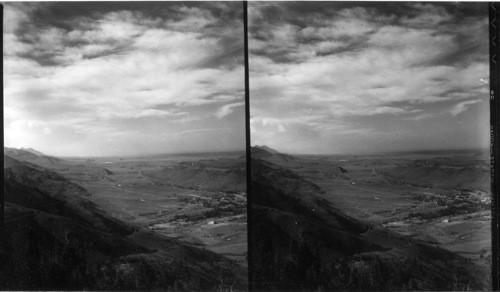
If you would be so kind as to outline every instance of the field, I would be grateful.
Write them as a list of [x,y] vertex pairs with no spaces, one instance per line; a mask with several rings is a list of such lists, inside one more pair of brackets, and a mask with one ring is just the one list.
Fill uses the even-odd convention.
[[329,156],[325,155],[306,155],[277,159],[273,162],[292,170],[300,176],[314,183],[323,190],[318,195],[335,205],[348,215],[361,220],[379,225],[396,232],[435,246],[454,252],[486,268],[491,265],[491,216],[490,209],[491,203],[489,165],[489,155],[486,151],[476,150],[464,150],[462,151],[442,151],[407,153],[393,153],[370,155]]
[[88,198],[116,218],[145,227],[193,246],[213,251],[237,262],[246,268],[247,243],[245,158],[243,153],[232,153],[164,155],[141,157],[78,157],[65,157],[56,162],[46,162],[43,166],[55,171],[71,181],[81,186],[91,194]]
[[5,205],[0,252],[0,261],[5,264],[0,267],[0,289],[5,290],[182,290],[239,291],[247,288],[246,239],[246,197],[245,160],[240,153],[226,153],[138,157],[76,158],[59,158],[46,156],[32,149],[4,148],[4,181]]
[[253,272],[250,284],[253,289],[275,289],[401,291],[412,290],[435,291],[489,290],[491,286],[490,209],[488,157],[485,152],[477,151],[402,153],[356,156],[301,155],[294,156],[281,153],[264,146],[256,146],[251,149],[251,191],[249,199],[252,211],[250,226],[252,258],[249,269]]

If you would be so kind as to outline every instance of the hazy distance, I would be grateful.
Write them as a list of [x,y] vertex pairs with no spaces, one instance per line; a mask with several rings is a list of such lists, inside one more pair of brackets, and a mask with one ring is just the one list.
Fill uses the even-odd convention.
[[51,3],[4,3],[4,127],[5,147],[31,147],[49,155],[68,156],[136,155],[181,152],[199,152],[245,150],[243,44],[243,20],[241,3],[137,2]]

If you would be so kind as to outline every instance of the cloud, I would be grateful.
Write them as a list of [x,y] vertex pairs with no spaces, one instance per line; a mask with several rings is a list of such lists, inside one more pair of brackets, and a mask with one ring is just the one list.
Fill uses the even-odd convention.
[[449,21],[453,20],[453,15],[448,12],[445,7],[433,5],[428,3],[412,3],[409,5],[409,9],[413,10],[413,15],[403,16],[400,21],[403,25],[418,27],[418,28],[425,27],[434,27],[443,23]]
[[[279,121],[288,121],[287,133],[294,133],[293,128],[302,128],[294,139],[302,139],[306,132],[318,137],[337,136],[346,131],[340,126],[357,119],[356,127],[371,129],[373,133],[385,133],[386,129],[397,129],[393,124],[410,129],[413,121],[427,122],[436,119],[443,119],[448,115],[452,106],[472,99],[477,100],[487,95],[488,87],[480,78],[487,79],[488,71],[487,15],[479,13],[479,4],[400,3],[396,4],[376,3],[320,3],[265,3],[250,3],[249,27],[251,114],[254,121],[252,128],[252,141],[265,137],[279,139],[282,132]],[[273,128],[259,123],[277,119]],[[318,138],[316,143],[328,143]],[[362,136],[354,131],[353,135]]]
[[422,113],[424,114],[419,114],[415,116],[405,118],[412,121],[420,121],[435,117],[435,114],[427,113]]
[[230,128],[209,128],[207,129],[196,129],[188,130],[180,132],[178,133],[181,134],[195,133],[204,132],[221,131],[229,129]]
[[237,102],[235,103],[227,104],[221,107],[216,113],[217,118],[221,119],[226,116],[234,112],[234,108],[236,107],[245,105],[245,102]]
[[[153,124],[147,127],[154,131],[171,127],[179,120],[186,128],[204,118],[206,123],[222,124],[208,118],[231,113],[235,104],[243,101],[244,81],[242,36],[244,23],[236,17],[241,7],[232,3],[160,3],[154,4],[100,3],[91,7],[74,3],[32,3],[28,4],[8,3],[4,10],[9,22],[4,31],[5,46],[4,57],[4,85],[5,127],[11,134],[16,120],[29,119],[51,125],[53,137],[61,127],[90,135],[94,132],[111,134],[124,131],[123,126],[139,119],[148,120]],[[187,111],[201,113],[196,117],[187,118]],[[14,138],[6,134],[6,143],[17,143]],[[226,109],[224,113],[218,113],[217,108]],[[243,119],[238,127],[244,127]],[[156,127],[159,122],[164,127]]]
[[475,100],[470,100],[461,102],[455,105],[451,108],[450,113],[452,116],[456,116],[461,113],[465,112],[471,105],[481,102],[480,98]]

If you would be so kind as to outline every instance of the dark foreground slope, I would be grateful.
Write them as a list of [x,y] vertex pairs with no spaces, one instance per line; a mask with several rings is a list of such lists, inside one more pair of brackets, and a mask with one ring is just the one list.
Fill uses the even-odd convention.
[[260,159],[252,159],[251,194],[252,211],[251,222],[251,252],[252,286],[256,289],[329,289],[386,290],[480,290],[489,289],[490,277],[488,272],[459,256],[453,253],[395,233],[381,227],[362,222],[348,216],[325,200],[315,195],[322,190],[312,183],[303,179],[291,171]]
[[97,206],[84,197],[91,196],[86,190],[51,171],[25,162],[21,162],[8,156],[4,156],[5,222],[1,237],[0,258],[0,290],[23,289],[73,289],[77,290],[88,289],[110,290],[121,289],[135,290],[140,289],[212,290],[246,289],[246,271],[234,263],[212,252],[188,246],[153,232],[111,217]]

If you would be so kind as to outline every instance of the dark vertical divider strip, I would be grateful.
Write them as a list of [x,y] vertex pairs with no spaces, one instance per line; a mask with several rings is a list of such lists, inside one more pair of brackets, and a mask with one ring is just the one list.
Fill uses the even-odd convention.
[[[4,212],[5,203],[4,198],[4,188],[2,187],[0,198],[0,232],[3,234],[3,229],[5,217]],[[2,117],[2,126],[3,126],[3,91],[4,93],[3,86],[3,54],[2,54],[2,58],[0,58],[0,68],[2,68],[2,78],[0,78],[1,98],[2,106],[0,110],[0,113]],[[2,52],[3,52],[3,6],[4,5],[0,4],[0,31],[2,31],[2,33],[0,37],[0,47]],[[3,127],[2,127],[1,138],[0,137],[3,146],[4,142]],[[4,176],[3,174],[4,172],[2,166],[2,180]],[[2,156],[2,164],[3,166],[3,161],[4,159],[2,154]]]
[[251,262],[252,258],[251,253],[251,241],[252,243],[251,234],[251,171],[251,156],[250,117],[250,101],[249,78],[249,68],[248,45],[248,24],[247,1],[243,1],[244,39],[244,49],[245,71],[245,107],[246,151],[246,170],[247,192],[247,235],[248,249],[247,253],[248,269],[248,276],[249,290],[252,290],[252,268]]
[[498,222],[499,214],[499,177],[498,175],[500,170],[497,156],[500,151],[500,145],[497,141],[499,136],[498,116],[500,104],[498,102],[498,79],[500,76],[498,76],[499,49],[498,34],[498,7],[497,3],[491,2],[489,6],[490,56],[490,132],[491,138],[490,142],[491,168],[491,180],[492,202],[492,282],[492,290],[499,290],[499,262],[498,258],[499,246],[498,234],[499,230]]

